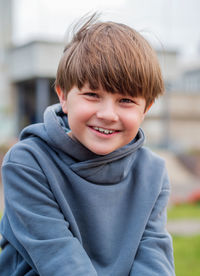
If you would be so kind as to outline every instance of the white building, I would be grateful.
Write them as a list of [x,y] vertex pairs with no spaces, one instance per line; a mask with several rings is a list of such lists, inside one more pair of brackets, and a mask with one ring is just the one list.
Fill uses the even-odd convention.
[[[62,43],[58,42],[42,41],[33,41],[27,44],[16,47],[12,43],[12,9],[11,0],[0,0],[0,103],[0,144],[15,138],[21,129],[28,124],[42,121],[43,112],[46,106],[58,101],[53,87],[58,63],[64,47]],[[162,50],[158,49],[157,52],[164,78],[167,92],[164,97],[157,101],[149,113],[143,125],[147,137],[150,144],[156,146],[161,145],[166,147],[170,146],[183,148],[200,147],[198,135],[200,130],[197,126],[200,118],[200,71],[195,70],[186,72],[182,75],[179,67],[177,51],[172,49]],[[196,92],[193,94],[190,84]]]

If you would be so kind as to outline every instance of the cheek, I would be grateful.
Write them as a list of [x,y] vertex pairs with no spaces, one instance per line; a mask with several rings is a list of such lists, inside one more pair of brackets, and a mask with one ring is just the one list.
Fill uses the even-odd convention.
[[76,125],[81,125],[79,124],[84,123],[86,122],[91,118],[92,114],[91,110],[86,107],[87,106],[81,105],[75,105],[77,106],[71,107],[69,105],[68,112],[68,117],[69,123],[76,123]]
[[131,113],[133,114],[129,114],[129,115],[124,117],[123,119],[123,123],[125,127],[128,131],[135,131],[140,125],[143,120],[143,116],[140,116],[142,115],[135,113]]

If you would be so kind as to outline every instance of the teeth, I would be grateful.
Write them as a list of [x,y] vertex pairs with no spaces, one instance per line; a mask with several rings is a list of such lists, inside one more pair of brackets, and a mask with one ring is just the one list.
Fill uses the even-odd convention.
[[115,131],[110,130],[97,127],[94,127],[94,129],[102,133],[107,134],[111,134]]

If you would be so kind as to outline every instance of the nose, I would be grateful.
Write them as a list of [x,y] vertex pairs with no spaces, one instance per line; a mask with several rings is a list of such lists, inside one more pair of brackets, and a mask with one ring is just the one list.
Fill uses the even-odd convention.
[[103,120],[107,121],[111,121],[116,122],[118,120],[118,116],[117,109],[114,102],[111,100],[105,100],[107,101],[103,101],[99,106],[98,110],[96,114],[97,118]]

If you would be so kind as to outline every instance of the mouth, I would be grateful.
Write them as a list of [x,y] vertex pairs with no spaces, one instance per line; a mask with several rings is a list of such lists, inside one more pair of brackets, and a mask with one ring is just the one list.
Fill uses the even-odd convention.
[[93,130],[94,128],[94,130],[106,135],[110,135],[114,133],[119,132],[119,130],[115,130],[107,129],[100,127],[99,127],[93,126],[95,127],[91,127]]

